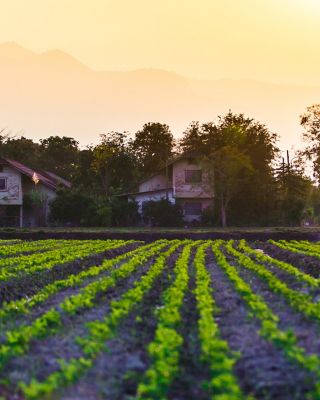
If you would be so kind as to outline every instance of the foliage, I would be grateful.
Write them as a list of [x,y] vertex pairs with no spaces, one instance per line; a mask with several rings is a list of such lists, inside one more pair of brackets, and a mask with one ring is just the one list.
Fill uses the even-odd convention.
[[164,166],[167,160],[169,160],[173,153],[174,147],[174,139],[168,125],[159,123],[148,123],[143,126],[142,130],[138,131],[132,144],[133,151],[142,167],[144,174],[157,171]]
[[72,180],[74,176],[78,160],[79,148],[79,143],[75,139],[68,137],[52,136],[45,139],[40,139],[40,160],[42,165],[45,165],[47,170],[54,173],[67,179]]
[[305,113],[300,116],[300,124],[305,130],[303,134],[303,138],[308,145],[303,154],[309,159],[313,161],[314,176],[319,180],[320,176],[320,104],[315,104],[308,107]]
[[54,200],[50,203],[51,219],[53,223],[65,225],[86,226],[124,226],[133,225],[137,223],[139,216],[137,203],[133,201],[128,202],[127,200],[117,197],[113,197],[99,196],[91,197],[82,192],[71,190],[60,190]]
[[88,213],[90,209],[92,202],[89,196],[81,192],[74,190],[59,190],[56,197],[50,204],[50,216],[51,220],[61,224],[80,225],[84,218]]
[[164,199],[157,201],[148,201],[143,204],[143,218],[145,222],[151,224],[151,226],[164,226],[168,227],[173,226],[179,226],[183,224],[182,217],[182,211],[181,207],[177,204],[172,204],[169,200]]
[[134,156],[130,149],[131,144],[129,142],[125,133],[112,132],[108,134],[101,135],[99,144],[93,148],[92,157],[91,168],[98,178],[102,186],[104,194],[109,195],[117,189],[125,190],[125,189],[135,177],[136,161]]
[[226,115],[218,117],[217,122],[209,122],[201,125],[197,122],[193,122],[185,132],[179,144],[182,151],[195,153],[204,158],[204,164],[209,168],[211,185],[218,199],[215,205],[216,219],[219,215],[222,225],[226,224],[228,216],[230,224],[239,224],[243,223],[250,225],[252,220],[256,224],[264,220],[271,220],[277,194],[272,166],[279,152],[276,144],[278,136],[272,133],[262,124],[241,114],[233,114],[230,110]]
[[253,169],[249,157],[242,153],[235,147],[229,145],[225,145],[208,156],[204,158],[203,165],[209,172],[209,183],[210,181],[212,191],[214,192],[215,196],[219,203],[221,214],[221,222],[223,227],[226,227],[227,223],[227,213],[230,202],[249,178],[250,174]]
[[112,223],[111,221],[112,226],[133,226],[137,224],[140,219],[140,216],[138,210],[138,206],[137,202],[131,199],[129,201],[125,198],[119,197],[111,197],[109,200],[111,206],[112,214]]

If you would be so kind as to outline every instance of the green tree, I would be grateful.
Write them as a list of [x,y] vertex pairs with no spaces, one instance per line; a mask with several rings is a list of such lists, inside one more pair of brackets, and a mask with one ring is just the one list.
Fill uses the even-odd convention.
[[79,143],[75,139],[68,137],[51,136],[45,139],[40,139],[40,159],[41,165],[50,171],[55,173],[67,179],[73,180],[77,166],[78,161],[79,149]]
[[136,162],[133,154],[130,150],[131,146],[125,133],[112,132],[108,134],[101,135],[101,142],[93,148],[91,167],[91,169],[97,176],[103,190],[104,194],[109,195],[113,192],[125,190],[131,185],[135,179],[136,169]]
[[227,216],[230,203],[234,196],[238,193],[239,189],[249,177],[252,170],[252,166],[249,157],[239,151],[236,147],[232,146],[226,145],[204,158],[204,167],[208,170],[211,187],[214,193],[215,198],[219,204],[220,210],[221,223],[223,227],[227,227]]
[[142,168],[143,173],[152,172],[156,171],[165,165],[165,162],[173,155],[175,143],[173,136],[168,125],[159,123],[148,123],[143,126],[142,130],[138,131],[132,144],[133,150]]
[[215,153],[228,146],[235,149],[250,161],[250,173],[246,178],[241,180],[241,185],[236,185],[237,192],[232,195],[228,205],[228,210],[229,220],[234,224],[239,224],[266,223],[272,218],[277,191],[276,189],[277,185],[273,175],[273,165],[279,153],[279,150],[276,145],[277,139],[277,135],[269,131],[266,126],[251,118],[245,117],[244,114],[235,114],[230,111],[225,115],[219,116],[215,122],[210,122],[200,125],[199,123],[193,122],[185,132],[180,142],[180,148],[184,151],[190,151],[209,158]]
[[313,166],[314,176],[320,181],[320,104],[315,104],[307,108],[306,112],[300,116],[300,125],[304,128],[303,137],[304,140],[307,144],[307,146],[303,153],[307,159],[312,160]]
[[300,225],[302,219],[310,201],[312,195],[313,187],[311,180],[308,177],[304,176],[301,170],[290,168],[286,168],[284,174],[278,177],[280,189],[280,193],[281,219],[283,224],[292,226],[296,225]]
[[38,168],[41,166],[40,161],[40,144],[36,143],[31,139],[26,138],[23,136],[17,138],[8,136],[10,137],[5,138],[1,146],[1,150],[4,157],[10,158],[17,161],[25,164],[30,167],[34,168]]

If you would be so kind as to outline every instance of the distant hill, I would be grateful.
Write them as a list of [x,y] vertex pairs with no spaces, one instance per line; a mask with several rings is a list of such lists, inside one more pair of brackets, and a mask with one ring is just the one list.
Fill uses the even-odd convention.
[[7,127],[14,133],[22,133],[35,139],[55,134],[73,136],[83,144],[95,142],[99,134],[112,130],[136,132],[146,121],[157,121],[169,124],[176,137],[180,136],[190,122],[194,120],[207,121],[215,119],[218,114],[224,113],[231,109],[257,119],[282,136],[281,145],[285,148],[300,142],[299,116],[307,106],[320,101],[320,88],[289,85],[279,85],[249,80],[218,80],[208,81],[185,78],[173,72],[154,69],[143,69],[123,72],[115,71],[94,71],[68,54],[58,50],[37,54],[14,43],[0,44],[0,127]]

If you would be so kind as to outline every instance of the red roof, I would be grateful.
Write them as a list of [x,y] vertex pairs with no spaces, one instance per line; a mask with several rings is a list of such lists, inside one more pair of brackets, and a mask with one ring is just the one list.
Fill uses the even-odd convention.
[[17,161],[5,158],[3,158],[9,165],[23,174],[31,178],[31,180],[35,172],[39,180],[39,182],[51,189],[56,190],[59,184],[69,188],[71,187],[71,183],[63,178],[62,178],[55,174],[47,171],[40,172],[32,169]]

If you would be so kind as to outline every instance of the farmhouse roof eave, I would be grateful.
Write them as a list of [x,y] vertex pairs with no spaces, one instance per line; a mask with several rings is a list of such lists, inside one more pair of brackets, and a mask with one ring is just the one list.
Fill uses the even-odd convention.
[[162,192],[166,192],[166,190],[171,191],[169,190],[173,190],[173,187],[168,187],[167,189],[165,188],[158,189],[141,192],[140,191],[134,192],[125,193],[117,195],[115,196],[118,197],[122,197],[131,196],[147,194],[154,193]]
[[40,183],[52,190],[56,191],[59,183],[66,187],[70,188],[72,184],[68,181],[54,174],[55,178],[52,175],[50,178],[50,173],[46,172],[36,171],[17,161],[10,159],[6,158],[2,158],[5,162],[13,168],[17,170],[21,173],[27,176],[32,179],[34,173],[36,173],[39,179]]

